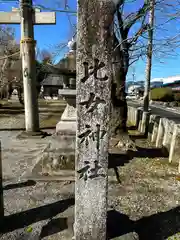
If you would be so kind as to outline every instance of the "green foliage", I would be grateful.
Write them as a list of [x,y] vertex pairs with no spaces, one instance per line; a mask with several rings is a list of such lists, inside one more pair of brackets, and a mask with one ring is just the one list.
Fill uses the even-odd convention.
[[173,93],[171,88],[156,88],[152,89],[150,94],[151,98],[151,100],[155,101],[159,101],[170,102],[174,100],[174,98]]
[[28,227],[27,227],[26,231],[29,233],[33,231],[32,227],[30,226]]

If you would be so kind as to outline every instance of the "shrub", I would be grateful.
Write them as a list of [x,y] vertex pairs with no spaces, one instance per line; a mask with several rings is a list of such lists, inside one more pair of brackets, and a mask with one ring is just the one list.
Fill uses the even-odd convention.
[[153,89],[152,89],[150,93],[151,99],[151,100],[156,101],[170,102],[174,100],[174,98],[173,93],[171,88],[155,88]]
[[174,100],[178,102],[180,102],[180,93],[174,93]]

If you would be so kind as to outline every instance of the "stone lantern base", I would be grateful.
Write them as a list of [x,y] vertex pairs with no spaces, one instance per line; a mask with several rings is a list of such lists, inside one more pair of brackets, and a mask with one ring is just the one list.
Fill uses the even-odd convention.
[[59,135],[76,135],[76,90],[70,89],[61,89],[63,90],[59,90],[59,94],[66,100],[67,104],[65,109],[61,117],[61,120],[57,123],[56,128],[56,134]]

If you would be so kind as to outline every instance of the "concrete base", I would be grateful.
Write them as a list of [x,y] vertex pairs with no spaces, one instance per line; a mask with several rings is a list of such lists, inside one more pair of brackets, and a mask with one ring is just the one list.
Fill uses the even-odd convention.
[[43,138],[49,135],[48,134],[48,133],[40,131],[36,132],[28,132],[25,131],[21,132],[21,133],[17,135],[17,139],[21,139],[20,140],[22,139],[33,138]]
[[75,135],[76,133],[76,108],[67,104],[65,109],[61,117],[61,118],[60,122],[57,123],[56,128],[56,134],[59,135]]
[[76,133],[76,122],[66,121],[60,121],[56,126],[56,134],[59,135],[75,135]]

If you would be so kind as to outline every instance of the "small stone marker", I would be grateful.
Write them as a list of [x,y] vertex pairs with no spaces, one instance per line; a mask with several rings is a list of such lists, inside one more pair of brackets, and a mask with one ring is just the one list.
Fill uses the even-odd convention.
[[77,58],[76,62],[77,76],[77,119],[76,173],[75,198],[76,202],[75,207],[75,223],[74,228],[76,240],[106,240],[106,234],[107,200],[107,184],[108,158],[109,126],[110,104],[112,76],[112,66],[111,62],[112,58],[113,43],[112,39],[113,33],[113,19],[115,7],[111,0],[98,0],[94,1],[78,0],[78,24],[77,47]]

